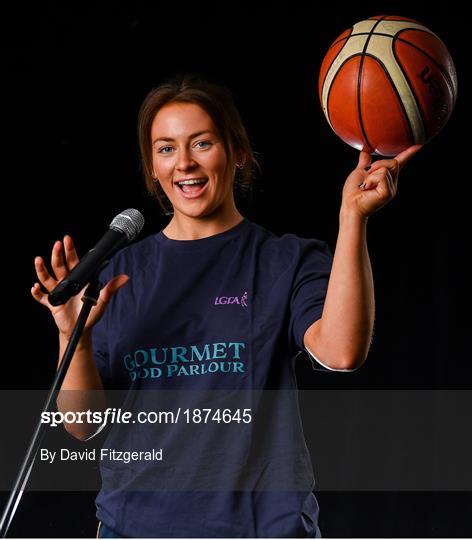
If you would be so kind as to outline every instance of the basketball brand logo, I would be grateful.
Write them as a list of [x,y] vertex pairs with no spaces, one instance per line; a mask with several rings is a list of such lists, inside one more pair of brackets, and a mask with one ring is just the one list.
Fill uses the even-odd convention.
[[229,297],[225,296],[217,297],[215,299],[214,305],[221,305],[236,304],[240,305],[245,308],[246,306],[247,308],[247,302],[248,294],[246,290],[241,297],[242,298],[236,297]]
[[438,80],[434,75],[429,66],[426,66],[418,76],[423,83],[428,86],[429,92],[433,97],[434,100],[431,106],[436,114],[437,129],[439,130],[447,120],[450,113],[445,94]]

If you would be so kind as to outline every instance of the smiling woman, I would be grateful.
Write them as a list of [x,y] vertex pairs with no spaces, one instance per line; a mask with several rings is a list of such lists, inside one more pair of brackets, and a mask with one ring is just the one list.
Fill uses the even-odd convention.
[[251,191],[254,168],[259,166],[250,145],[249,139],[229,90],[204,80],[194,74],[171,79],[149,93],[142,105],[139,117],[139,137],[145,181],[149,193],[157,198],[166,215],[174,215],[165,231],[167,237],[177,239],[193,239],[217,232],[208,224],[219,220],[222,229],[228,228],[241,221],[242,217],[235,206],[234,191],[247,194]]
[[[233,219],[240,220],[241,216],[236,209],[233,195],[234,159],[232,155],[227,156],[222,139],[217,132],[210,116],[198,105],[191,103],[173,103],[163,106],[156,115],[151,127],[151,138],[153,142],[153,174],[155,181],[159,183],[174,207],[174,217],[167,232],[179,225],[183,216],[203,217],[216,212],[227,219],[230,224]],[[172,137],[162,135],[172,133]],[[192,204],[185,202],[192,200]]]
[[[162,436],[166,461],[159,469],[145,461],[126,466],[101,463],[102,487],[96,501],[101,537],[319,537],[317,500],[314,494],[314,476],[300,418],[295,364],[298,357],[316,361],[319,370],[353,371],[366,360],[373,330],[374,310],[373,282],[366,240],[367,217],[388,202],[396,193],[399,170],[419,149],[410,147],[394,159],[371,162],[371,155],[361,151],[356,167],[345,180],[339,217],[340,226],[334,258],[326,242],[289,233],[279,236],[242,216],[235,204],[234,187],[250,188],[255,159],[229,90],[191,76],[161,84],[146,97],[139,115],[139,135],[144,173],[148,190],[173,217],[165,228],[117,252],[97,278],[105,285],[88,321],[61,390],[97,392],[95,401],[75,398],[72,410],[65,400],[57,400],[60,412],[107,409],[107,390],[125,390],[123,406],[135,415],[144,409],[143,396],[150,398],[149,411],[161,406],[167,390],[178,391],[178,407],[207,408],[216,389],[222,409],[229,398],[239,404],[251,391],[251,423],[232,437],[224,438],[221,425],[209,423],[193,437],[187,424],[171,424]],[[35,261],[39,282],[49,293],[79,262],[71,237],[54,245],[51,260],[54,277],[39,256]],[[105,446],[122,451],[150,450],[161,435],[150,426],[112,425]],[[30,293],[51,311],[59,330],[60,358],[65,350],[80,309],[81,299],[75,296],[64,306],[54,307],[36,283]],[[65,423],[66,430],[83,441],[93,436],[94,426]]]

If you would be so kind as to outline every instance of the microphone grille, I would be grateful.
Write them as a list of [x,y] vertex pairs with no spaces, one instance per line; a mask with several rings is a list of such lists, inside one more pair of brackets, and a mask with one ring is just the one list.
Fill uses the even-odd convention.
[[132,209],[127,209],[121,212],[114,218],[110,224],[110,228],[124,233],[127,237],[129,242],[138,236],[144,225],[144,217],[138,210],[130,208]]

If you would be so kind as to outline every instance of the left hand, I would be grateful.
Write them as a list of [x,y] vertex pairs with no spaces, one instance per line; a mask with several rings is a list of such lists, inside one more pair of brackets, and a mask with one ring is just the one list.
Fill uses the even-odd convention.
[[[346,212],[355,213],[361,217],[366,218],[382,207],[396,195],[399,172],[408,161],[421,149],[423,145],[413,145],[391,159],[378,160],[371,165],[372,157],[369,153],[361,150],[357,167],[351,173],[346,180],[343,189],[341,210]],[[364,170],[370,166],[369,171]]]

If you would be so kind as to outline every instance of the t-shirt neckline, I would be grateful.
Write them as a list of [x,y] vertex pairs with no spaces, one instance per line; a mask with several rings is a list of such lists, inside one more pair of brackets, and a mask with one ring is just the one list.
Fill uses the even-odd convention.
[[242,233],[250,223],[247,217],[244,217],[238,224],[227,230],[207,237],[191,240],[178,240],[167,237],[162,230],[157,233],[156,236],[157,241],[163,245],[169,247],[181,249],[185,249],[206,248],[227,240]]

